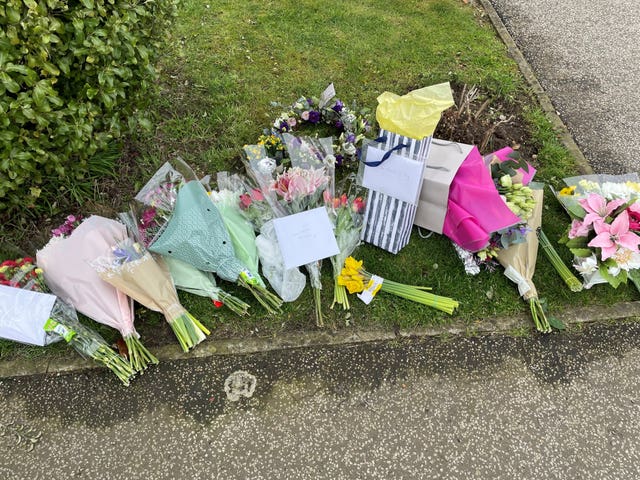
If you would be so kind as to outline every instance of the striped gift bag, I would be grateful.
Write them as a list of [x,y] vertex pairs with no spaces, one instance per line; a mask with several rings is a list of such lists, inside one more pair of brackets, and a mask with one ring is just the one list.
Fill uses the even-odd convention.
[[[394,254],[408,244],[418,205],[411,204],[377,191],[369,190],[364,217],[364,223],[361,235],[362,240],[377,246]],[[408,147],[397,150],[393,153],[420,161],[425,165],[430,148],[432,139],[431,135],[418,140],[381,130],[379,137],[387,139],[379,145],[387,151],[401,144],[408,145]]]

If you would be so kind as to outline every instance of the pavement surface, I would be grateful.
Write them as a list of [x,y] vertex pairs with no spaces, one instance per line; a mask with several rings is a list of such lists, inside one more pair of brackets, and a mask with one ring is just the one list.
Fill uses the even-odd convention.
[[[570,333],[516,337],[495,334],[500,331],[524,331],[507,322],[494,322],[494,334],[465,335],[458,331],[423,332],[422,338],[398,338],[392,333],[341,339],[341,345],[322,346],[322,338],[285,339],[249,346],[250,338],[221,347],[201,346],[187,359],[174,354],[161,355],[163,361],[124,388],[104,369],[86,369],[86,363],[42,362],[8,366],[15,376],[0,378],[0,480],[25,479],[339,479],[634,479],[640,469],[640,323],[618,321],[598,324],[575,324]],[[496,8],[492,13],[507,26],[561,118],[598,173],[635,170],[633,136],[638,129],[638,60],[632,39],[638,37],[640,4],[628,0],[595,2],[531,0],[479,0]],[[576,321],[638,316],[638,305],[624,305],[613,313],[576,311]],[[311,343],[312,348],[290,348]]]
[[[640,323],[625,322],[614,326],[590,325],[580,333],[516,338],[501,336],[427,338],[324,348],[291,349],[248,355],[221,355],[185,361],[163,362],[125,388],[103,370],[3,379],[0,384],[0,479],[15,479],[309,479],[636,479],[640,460]],[[256,382],[226,393],[225,380],[239,370]]]
[[640,37],[640,3],[636,0],[605,0],[595,1],[573,0],[481,0],[492,4],[559,114],[586,158],[596,173],[622,173],[639,171],[640,167],[637,154],[640,125],[640,51],[637,44]]

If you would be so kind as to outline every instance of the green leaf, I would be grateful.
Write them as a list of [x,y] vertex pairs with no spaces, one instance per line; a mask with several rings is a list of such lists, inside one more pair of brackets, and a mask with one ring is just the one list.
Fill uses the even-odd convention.
[[20,90],[20,85],[14,80],[5,72],[0,72],[0,81],[7,90],[12,93],[18,93]]
[[81,2],[87,9],[92,10],[94,9],[94,1],[92,0],[81,0]]
[[42,63],[42,68],[48,73],[53,76],[59,76],[60,74],[60,70],[53,64],[46,61]]
[[20,12],[18,10],[8,6],[5,9],[6,17],[9,23],[13,24],[17,24],[20,22],[21,18]]
[[17,135],[15,132],[7,130],[0,130],[0,141],[5,142],[9,142],[14,139]]
[[22,65],[18,65],[11,63],[7,63],[4,69],[6,72],[11,73],[19,73],[25,76],[29,74],[30,70],[26,66]]
[[594,253],[593,250],[586,248],[570,248],[570,250],[573,254],[573,255],[577,257],[584,258],[589,257]]
[[599,270],[600,275],[614,288],[618,288],[619,285],[627,282],[627,276],[626,271],[622,270],[617,276],[614,276],[609,273],[608,268],[609,267],[608,262],[605,262],[600,265]]
[[562,330],[566,329],[566,327],[564,323],[559,319],[555,317],[551,316],[547,316],[547,319],[551,327],[556,329],[558,330]]
[[42,106],[46,102],[46,98],[47,90],[45,86],[41,80],[34,88],[32,97],[34,102],[37,106]]
[[587,246],[588,242],[588,238],[584,237],[575,237],[577,238],[570,239],[566,242],[566,246],[569,248],[583,248]]

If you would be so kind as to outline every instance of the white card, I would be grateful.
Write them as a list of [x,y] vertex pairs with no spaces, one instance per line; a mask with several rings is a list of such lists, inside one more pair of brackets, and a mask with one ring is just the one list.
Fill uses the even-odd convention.
[[320,207],[315,209],[275,219],[273,223],[276,235],[284,262],[285,269],[293,268],[336,255],[340,251],[333,232],[333,228],[325,207]]
[[332,82],[323,92],[320,97],[319,102],[319,108],[323,108],[336,94],[335,90],[334,85]]
[[[424,163],[392,153],[383,163],[376,167],[365,166],[362,181],[364,187],[374,190],[413,205],[416,205],[422,184]],[[386,152],[385,150],[368,145],[366,155],[366,163],[380,161]]]

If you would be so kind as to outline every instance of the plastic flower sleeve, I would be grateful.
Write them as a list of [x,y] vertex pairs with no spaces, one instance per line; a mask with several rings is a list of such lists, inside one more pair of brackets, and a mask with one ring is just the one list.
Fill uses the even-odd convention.
[[101,278],[151,310],[162,313],[176,335],[182,348],[185,352],[205,339],[210,332],[180,304],[175,288],[167,268],[160,259],[156,260],[152,255],[138,244],[129,239],[115,246],[109,255],[97,259],[91,263]]
[[127,387],[135,373],[130,363],[115,352],[98,333],[79,322],[74,308],[60,299],[56,299],[49,318],[43,327],[47,333],[54,334],[63,339],[83,357],[91,359],[109,368]]
[[62,239],[54,239],[41,250],[37,252],[37,263],[43,269],[46,282],[52,292],[65,301],[71,304],[81,313],[97,322],[117,329],[126,343],[130,360],[134,369],[138,372],[159,361],[142,344],[134,325],[133,301],[101,278],[91,266],[91,262],[109,252],[112,245],[127,238],[127,229],[123,224],[115,220],[93,215],[80,224],[69,237]]
[[272,313],[279,312],[281,300],[265,289],[249,270],[236,256],[231,238],[226,228],[222,217],[216,206],[212,203],[204,188],[199,182],[191,181],[180,188],[173,216],[161,235],[149,248],[152,252],[165,256],[172,256],[191,264],[200,270],[214,272],[221,278],[228,281],[236,282],[249,289],[256,299]]
[[291,302],[296,300],[302,292],[306,284],[306,277],[302,274],[298,268],[285,269],[282,257],[273,225],[273,221],[269,221],[262,226],[260,234],[256,238],[256,244],[262,266],[263,274],[277,294],[286,302]]
[[197,295],[211,298],[216,307],[220,307],[224,305],[239,315],[246,315],[248,312],[249,305],[218,287],[213,276],[210,272],[204,272],[199,270],[187,263],[172,257],[162,257],[168,268],[176,288]]
[[210,191],[210,198],[217,208],[221,216],[232,243],[235,255],[249,270],[262,286],[265,286],[259,274],[258,264],[259,262],[257,249],[255,243],[256,238],[253,226],[247,221],[240,210],[238,200],[241,193],[225,189],[218,191]]

